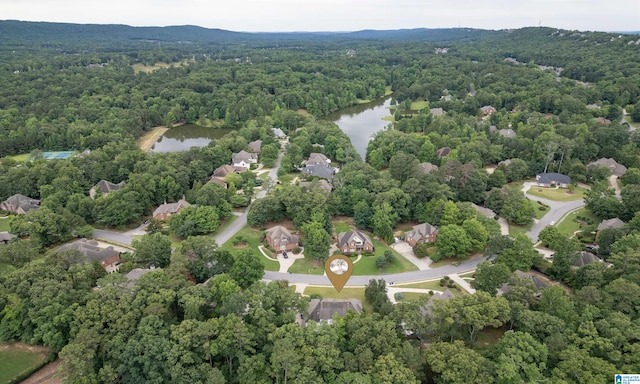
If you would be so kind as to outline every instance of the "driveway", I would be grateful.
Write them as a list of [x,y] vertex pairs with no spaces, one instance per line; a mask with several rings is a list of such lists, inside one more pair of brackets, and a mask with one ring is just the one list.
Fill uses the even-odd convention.
[[397,251],[397,252],[419,268],[419,270],[424,270],[428,269],[432,261],[429,257],[421,258],[416,257],[414,252],[411,246],[407,243],[403,241],[399,241],[390,245],[391,248]]

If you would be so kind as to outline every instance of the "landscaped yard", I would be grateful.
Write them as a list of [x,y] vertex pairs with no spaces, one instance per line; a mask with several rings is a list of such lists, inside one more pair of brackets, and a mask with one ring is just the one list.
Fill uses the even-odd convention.
[[[264,231],[254,229],[247,225],[240,230],[236,235],[222,245],[221,248],[235,254],[241,250],[249,248],[250,249],[260,256],[260,259],[266,270],[271,271],[279,271],[279,262],[274,259],[268,259],[262,254],[258,248],[261,244],[260,240],[264,235]],[[245,237],[248,245],[240,246],[233,246],[233,240],[239,236]]]
[[9,223],[10,219],[9,218],[5,216],[6,217],[0,217],[0,232],[2,232],[9,231],[10,227],[9,228]]
[[25,375],[36,370],[45,362],[47,355],[45,348],[39,347],[32,347],[25,345],[16,343],[12,344],[3,344],[0,344],[0,384],[9,383],[18,376]]
[[[573,236],[576,231],[595,231],[596,228],[600,220],[585,208],[581,208],[566,215],[557,225],[557,227],[560,233],[568,237]],[[579,221],[578,217],[582,217],[583,219]]]
[[588,190],[582,186],[577,186],[573,188],[573,192],[569,192],[569,189],[559,188],[544,188],[533,186],[527,191],[527,194],[555,201],[572,201],[579,200],[584,198],[584,192]]
[[304,259],[297,259],[294,263],[288,270],[288,272],[295,273],[303,274],[322,275],[324,272],[324,262],[318,261],[306,255]]
[[365,297],[365,288],[344,288],[339,292],[332,287],[313,287],[309,286],[304,291],[304,295],[310,296],[312,294],[319,294],[324,298],[347,299],[353,298],[361,300],[363,306],[363,310],[368,313],[372,313],[372,309],[371,305],[366,302]]
[[341,232],[345,232],[350,231],[354,229],[352,222],[351,222],[346,219],[342,220],[337,220],[333,222],[334,230],[335,233],[337,234]]
[[30,152],[25,154],[22,154],[10,156],[6,156],[9,158],[10,158],[19,163],[23,163],[29,160],[31,156]]
[[[372,239],[375,249],[374,256],[363,256],[354,266],[354,270],[353,275],[367,275],[388,274],[392,274],[418,270],[418,268],[398,253],[379,240]],[[376,268],[375,261],[378,256],[384,256],[385,250],[391,250],[395,258],[394,262],[382,269]]]
[[531,229],[532,225],[522,226],[521,225],[509,224],[509,233],[512,237],[513,236],[517,234],[523,234],[523,235]]
[[[549,212],[550,208],[547,206],[543,206],[539,204],[536,201],[532,200],[528,200],[530,201],[530,205],[533,207],[535,218],[539,220],[548,212]],[[541,207],[545,209],[540,210]]]
[[407,292],[401,292],[402,296],[402,299],[398,299],[396,295],[396,301],[401,302],[416,301],[421,298],[426,296],[427,297],[431,296],[427,293]]

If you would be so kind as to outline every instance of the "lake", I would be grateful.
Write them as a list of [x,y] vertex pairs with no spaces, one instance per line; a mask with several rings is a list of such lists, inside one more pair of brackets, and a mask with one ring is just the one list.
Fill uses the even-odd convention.
[[335,122],[343,132],[347,134],[356,150],[364,160],[366,156],[367,145],[375,133],[386,128],[390,122],[381,118],[392,115],[389,108],[391,100],[391,96],[374,101],[343,109],[332,114],[323,117],[323,119]]
[[230,129],[209,128],[193,124],[187,124],[169,129],[153,146],[151,151],[160,152],[169,152],[186,151],[193,147],[203,147],[209,144],[214,139],[219,138],[234,130]]

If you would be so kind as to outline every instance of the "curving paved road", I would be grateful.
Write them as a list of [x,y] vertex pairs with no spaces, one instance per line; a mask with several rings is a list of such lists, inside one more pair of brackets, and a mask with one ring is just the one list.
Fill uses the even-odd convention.
[[571,211],[581,208],[585,205],[584,200],[580,200],[565,202],[554,201],[527,194],[527,190],[536,184],[532,182],[524,182],[522,190],[529,199],[536,201],[540,201],[546,204],[550,207],[550,211],[545,214],[539,221],[532,226],[531,230],[525,234],[531,239],[534,244],[538,242],[539,233],[552,222],[556,223],[560,221],[561,218]]

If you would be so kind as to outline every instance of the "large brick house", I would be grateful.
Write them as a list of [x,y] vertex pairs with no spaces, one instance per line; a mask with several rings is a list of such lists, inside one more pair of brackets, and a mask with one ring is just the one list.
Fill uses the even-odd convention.
[[427,223],[424,223],[413,226],[411,231],[407,232],[405,239],[407,243],[413,247],[418,243],[433,243],[437,241],[438,228]]
[[374,252],[374,246],[371,240],[367,235],[362,232],[358,231],[349,231],[347,232],[342,232],[338,234],[338,246],[343,254],[347,255],[361,251],[366,252]]
[[275,253],[291,252],[294,248],[299,247],[299,238],[297,235],[291,234],[285,227],[277,225],[265,231],[265,239],[271,248],[277,252]]
[[191,206],[186,200],[183,195],[183,198],[177,202],[173,203],[165,203],[156,208],[153,213],[153,217],[158,220],[162,221],[166,220],[170,216],[179,212],[186,207]]
[[97,261],[109,273],[116,271],[122,261],[120,258],[120,253],[111,246],[105,248],[101,248],[96,240],[80,239],[64,245],[58,248],[55,252],[59,253],[70,250],[74,250],[77,251],[85,256],[88,262]]

